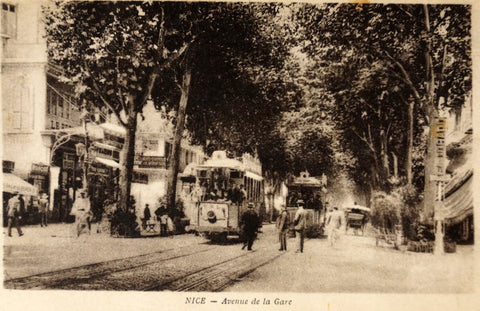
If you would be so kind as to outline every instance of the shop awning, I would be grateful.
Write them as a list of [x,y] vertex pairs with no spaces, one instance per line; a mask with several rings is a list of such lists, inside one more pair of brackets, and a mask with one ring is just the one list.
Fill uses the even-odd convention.
[[3,180],[3,191],[5,192],[14,193],[12,192],[18,191],[20,194],[32,196],[30,195],[37,195],[38,192],[36,187],[28,183],[19,177],[9,173],[4,173],[2,174]]
[[450,224],[450,225],[458,223],[462,221],[467,217],[473,214],[473,210],[472,175],[474,174],[470,174],[469,178],[462,184],[458,187],[453,187],[457,189],[449,194],[450,195],[444,199],[444,208],[442,211],[442,215],[444,216],[446,224]]
[[111,167],[115,168],[119,168],[120,165],[116,161],[109,159],[98,157],[96,157],[95,160],[97,162],[105,165]]

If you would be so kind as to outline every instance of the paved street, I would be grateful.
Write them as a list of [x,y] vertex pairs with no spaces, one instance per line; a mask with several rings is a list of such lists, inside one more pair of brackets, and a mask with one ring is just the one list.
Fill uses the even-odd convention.
[[[255,252],[240,251],[240,245],[234,242],[224,245],[206,243],[205,239],[188,234],[167,238],[116,239],[104,234],[81,235],[78,239],[71,234],[72,225],[54,224],[47,228],[25,227],[25,237],[4,238],[4,258],[5,280],[78,267],[67,272],[46,274],[40,284],[47,288],[96,289],[189,290],[192,284],[198,284],[196,290],[222,290],[238,292],[309,292],[326,293],[330,292],[375,293],[467,293],[473,290],[474,255],[472,246],[458,246],[455,254],[436,255],[396,251],[388,247],[376,247],[373,238],[349,235],[344,237],[334,248],[328,247],[326,239],[314,239],[306,241],[304,254],[294,253],[294,239],[289,239],[289,250],[285,253],[278,252],[273,225],[267,225],[254,246]],[[84,282],[75,281],[71,284],[65,281],[80,274],[85,278]],[[206,279],[212,279],[219,284],[207,284]],[[97,264],[86,269],[80,266]],[[224,290],[223,285],[233,284]],[[131,258],[127,260],[115,261],[123,258]],[[97,275],[108,276],[99,279]],[[183,276],[194,275],[188,279]],[[70,273],[69,277],[61,276]]]
[[325,239],[307,240],[304,253],[298,254],[294,252],[294,239],[289,240],[289,252],[284,256],[280,257],[271,264],[258,269],[227,289],[227,291],[244,292],[310,292],[329,293],[333,292],[354,293],[465,293],[473,292],[474,256],[473,246],[457,246],[457,253],[445,255],[438,257],[431,254],[396,251],[390,248],[376,247],[374,238],[348,235],[344,237],[334,248],[330,247]]

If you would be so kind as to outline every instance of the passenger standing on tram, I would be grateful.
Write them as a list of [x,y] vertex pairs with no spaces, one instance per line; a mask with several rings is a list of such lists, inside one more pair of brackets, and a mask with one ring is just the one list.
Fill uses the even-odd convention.
[[252,250],[252,246],[255,239],[257,235],[257,231],[260,225],[260,220],[258,214],[255,212],[253,203],[249,203],[247,211],[242,214],[240,222],[240,227],[242,231],[244,242],[242,250],[248,246],[247,250]]
[[304,208],[304,202],[303,200],[299,200],[297,201],[298,209],[295,215],[294,221],[295,229],[297,244],[297,248],[296,252],[299,253],[303,253],[304,244],[304,240],[306,225],[306,216],[307,218],[306,212]]

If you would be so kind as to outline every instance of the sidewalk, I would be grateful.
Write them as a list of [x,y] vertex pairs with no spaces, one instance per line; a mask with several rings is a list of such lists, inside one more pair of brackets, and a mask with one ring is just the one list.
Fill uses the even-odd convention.
[[5,279],[21,277],[105,261],[141,255],[187,245],[204,241],[203,238],[187,234],[169,237],[129,238],[114,238],[105,233],[95,233],[96,225],[93,225],[91,236],[84,233],[77,238],[75,232],[74,224],[51,224],[43,228],[38,225],[21,227],[24,235],[19,238],[15,228],[12,232],[12,237],[7,237],[7,228],[3,228],[3,259]]

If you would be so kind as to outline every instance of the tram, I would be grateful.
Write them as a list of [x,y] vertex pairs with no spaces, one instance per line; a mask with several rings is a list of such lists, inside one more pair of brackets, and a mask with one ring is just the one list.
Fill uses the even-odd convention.
[[303,202],[304,208],[307,212],[307,225],[314,225],[312,224],[320,225],[324,224],[326,209],[325,210],[326,183],[325,178],[319,179],[315,177],[311,177],[307,170],[299,174],[299,176],[294,178],[287,184],[288,192],[286,200],[286,204],[287,210],[292,220],[298,208],[298,202]]
[[190,219],[190,225],[185,229],[205,235],[208,239],[219,240],[225,240],[228,235],[240,235],[240,220],[242,213],[246,210],[249,203],[253,203],[256,211],[261,215],[261,209],[264,202],[264,185],[261,173],[262,169],[259,160],[247,154],[238,159],[228,158],[225,151],[215,151],[210,159],[201,165],[195,166],[196,176],[195,186],[192,195],[193,207],[187,215]]

